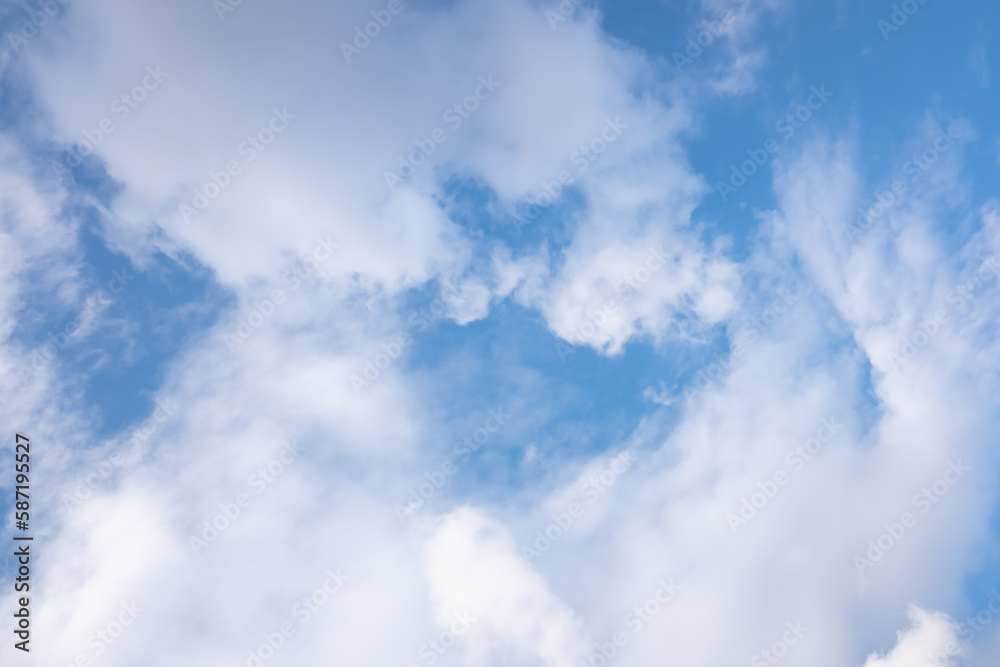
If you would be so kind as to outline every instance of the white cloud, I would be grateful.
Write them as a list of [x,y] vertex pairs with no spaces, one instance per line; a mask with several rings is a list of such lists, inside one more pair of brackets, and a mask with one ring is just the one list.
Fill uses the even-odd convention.
[[897,644],[890,652],[883,656],[874,653],[868,656],[863,667],[907,667],[929,663],[944,667],[951,667],[958,664],[959,657],[962,653],[961,645],[955,634],[955,625],[947,616],[928,612],[912,605],[907,615],[912,623],[911,629],[897,632]]
[[[446,661],[573,665],[618,629],[666,576],[684,582],[684,592],[623,648],[622,664],[746,664],[800,618],[810,631],[793,648],[803,665],[842,666],[880,646],[896,627],[884,610],[901,592],[933,609],[954,609],[969,552],[985,541],[995,494],[985,490],[985,472],[994,461],[998,292],[986,288],[902,370],[886,358],[998,244],[997,207],[973,207],[957,176],[957,150],[856,246],[842,234],[863,196],[849,141],[817,141],[776,167],[778,203],[745,267],[730,259],[725,238],[706,245],[690,220],[707,187],[687,162],[678,136],[693,123],[693,111],[667,93],[637,100],[632,86],[650,73],[638,52],[608,44],[591,17],[550,30],[542,13],[522,3],[457,4],[432,10],[411,5],[353,63],[344,63],[337,44],[369,10],[302,2],[245,4],[221,23],[206,2],[142,5],[106,0],[69,5],[60,30],[49,30],[24,58],[59,139],[74,142],[111,112],[110,103],[157,63],[170,75],[97,149],[124,192],[105,215],[111,241],[142,262],[156,249],[193,252],[238,298],[238,305],[172,362],[159,393],[182,407],[86,506],[60,512],[46,543],[55,565],[40,572],[44,588],[61,594],[39,600],[39,628],[40,659],[68,664],[118,604],[133,597],[149,607],[107,665],[237,662],[324,580],[327,568],[343,567],[353,578],[270,664],[303,664],[334,651],[352,664],[410,664],[420,647],[466,610],[479,620]],[[603,454],[545,474],[501,502],[461,508],[401,530],[391,506],[439,453],[435,442],[450,432],[430,406],[434,388],[400,356],[381,366],[370,385],[357,392],[350,381],[408,326],[396,297],[437,278],[453,281],[461,298],[446,302],[458,324],[483,318],[495,301],[509,297],[539,311],[552,332],[570,342],[588,319],[595,330],[578,341],[611,356],[633,341],[691,339],[715,324],[737,330],[774,300],[771,284],[806,283],[812,292],[770,324],[706,390],[649,417],[609,446],[635,452],[637,463],[592,504],[581,488],[608,463]],[[468,175],[496,192],[502,211],[542,190],[569,169],[587,205],[566,223],[567,244],[544,243],[520,253],[452,222],[440,202],[442,178]],[[75,293],[73,225],[55,215],[60,196],[18,176],[28,169],[10,149],[5,211],[3,312],[17,310],[27,263],[51,263],[68,302]],[[84,454],[73,446],[91,440],[73,401],[46,408],[37,393],[21,414],[52,426],[51,505],[82,465],[121,446],[113,439]],[[176,206],[238,154],[240,142],[286,104],[296,118],[189,226],[178,220]],[[961,456],[976,466],[859,580],[852,559],[912,505],[911,498]],[[502,83],[405,183],[390,192],[383,173],[445,121],[442,114],[492,74]],[[896,649],[866,666],[889,667],[953,637],[946,617],[916,610]],[[572,502],[587,503],[587,514],[536,562],[525,563],[517,548]],[[254,500],[202,555],[191,554],[187,539],[244,492]],[[247,480],[293,436],[310,448],[258,497]],[[341,246],[299,289],[280,282],[283,273],[327,234]],[[288,300],[234,351],[225,342],[255,303],[280,287]],[[946,203],[969,208],[981,229],[953,256],[940,241],[950,219]],[[735,536],[726,519],[781,470],[791,477]],[[584,169],[573,163],[573,154],[619,117],[629,127]],[[787,458],[833,416],[843,429],[799,470]],[[523,458],[542,469],[547,455],[541,444]],[[8,366],[20,350],[9,343],[2,352]],[[749,89],[749,78],[736,78],[727,90]]]
[[503,528],[472,509],[462,508],[443,518],[424,548],[427,578],[437,621],[444,625],[457,613],[468,612],[485,631],[470,636],[471,664],[491,664],[497,659],[490,654],[502,655],[508,660],[533,664],[570,667],[587,654],[587,646],[582,624],[570,608],[552,593],[544,579],[527,565],[518,552],[516,544]]
[[[692,175],[677,147],[677,134],[687,123],[687,113],[675,102],[636,101],[628,87],[647,73],[637,53],[601,43],[593,18],[551,31],[540,15],[520,3],[463,5],[440,11],[410,7],[351,64],[331,59],[316,25],[350,25],[355,13],[304,2],[279,7],[244,7],[233,20],[220,23],[197,2],[149,10],[111,1],[67,9],[73,42],[52,35],[52,50],[31,52],[40,97],[53,111],[56,135],[72,143],[110,114],[112,101],[146,76],[145,66],[161,68],[163,80],[95,149],[126,189],[107,216],[112,238],[139,261],[153,247],[188,248],[215,271],[222,282],[237,289],[254,279],[274,280],[289,255],[301,254],[317,235],[332,234],[345,251],[320,271],[327,278],[390,294],[436,277],[466,274],[471,241],[434,204],[437,181],[448,173],[477,175],[506,200],[535,196],[567,168],[593,205],[567,253],[564,272],[541,290],[552,329],[565,337],[579,309],[602,297],[607,283],[619,277],[580,275],[606,258],[595,250],[617,244],[622,267],[650,244],[670,244],[671,264],[621,317],[623,321],[592,344],[613,351],[635,335],[663,337],[674,323],[673,310],[690,295],[694,313],[715,322],[729,311],[735,275],[716,251],[705,251],[687,230],[690,212],[704,186]],[[439,127],[447,137],[405,183],[390,191],[382,176]],[[252,161],[239,151],[245,136],[267,127],[274,107],[296,116]],[[573,167],[582,147],[599,143],[609,121],[626,126],[620,139]],[[179,204],[194,205],[193,187],[220,193],[186,225],[178,214]],[[490,298],[478,287],[465,312],[452,313],[460,323],[484,316]],[[486,87],[493,89],[464,120],[446,110]],[[161,25],[187,25],[182,46]],[[267,24],[269,36],[262,51],[254,26]],[[657,233],[644,221],[652,207],[658,212]],[[229,160],[238,162],[239,175],[224,175]],[[294,40],[295,50],[277,46]],[[234,53],[242,66],[229,66]]]

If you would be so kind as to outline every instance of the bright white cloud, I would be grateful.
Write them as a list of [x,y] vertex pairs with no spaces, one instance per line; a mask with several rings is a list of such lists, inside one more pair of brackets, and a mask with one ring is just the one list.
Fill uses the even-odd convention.
[[[211,3],[187,1],[155,6],[103,0],[69,5],[64,16],[9,67],[24,67],[58,142],[77,143],[112,118],[95,152],[122,190],[108,206],[80,197],[100,212],[108,244],[148,267],[157,249],[179,259],[191,253],[236,300],[170,362],[155,395],[178,407],[133,449],[128,433],[99,439],[82,397],[52,398],[65,382],[52,368],[19,392],[4,386],[5,415],[49,425],[39,433],[53,444],[42,462],[52,518],[41,581],[61,595],[38,600],[39,665],[99,657],[87,641],[134,601],[144,611],[103,659],[107,665],[244,664],[288,621],[297,633],[267,664],[305,664],[330,654],[352,664],[421,664],[431,650],[443,664],[577,665],[616,637],[619,664],[756,664],[767,655],[818,666],[903,667],[958,640],[954,623],[934,609],[958,608],[969,556],[989,543],[996,404],[1000,278],[984,262],[1000,251],[997,202],[978,203],[962,182],[963,143],[974,135],[969,121],[926,123],[912,138],[917,151],[953,128],[954,142],[931,170],[856,239],[846,230],[879,193],[865,194],[855,140],[819,138],[784,152],[775,165],[775,202],[742,262],[724,234],[705,242],[694,215],[709,189],[687,157],[683,141],[702,111],[669,84],[648,86],[657,69],[641,51],[608,39],[589,11],[552,29],[539,6],[522,2],[408,4],[349,64],[339,44],[384,6],[244,3],[219,21]],[[469,398],[438,397],[433,374],[413,361],[419,337],[404,302],[428,284],[442,293],[440,314],[463,326],[482,321],[505,299],[521,305],[559,340],[621,358],[629,344],[701,341],[709,331],[727,331],[733,350],[656,411],[599,444],[568,423],[573,456],[559,456],[541,439],[495,455],[521,461],[530,482],[455,508],[444,499],[404,526],[391,508],[434,469],[465,416],[442,415],[441,403]],[[0,143],[2,363],[8,372],[27,351],[10,337],[27,291],[46,288],[68,313],[84,306],[76,222],[59,211],[66,193],[36,180],[20,148]],[[700,93],[749,95],[768,59],[755,34],[764,11],[780,13],[784,3],[772,2],[737,18],[720,44],[726,63],[698,88]],[[444,184],[465,178],[493,196],[482,217],[521,218],[498,236],[453,219]],[[522,412],[548,414],[561,400],[529,369],[491,358],[514,378]],[[82,502],[64,502],[80,484],[79,471],[119,453],[124,456]],[[549,212],[578,196],[557,233],[542,241],[529,201]],[[908,630],[887,610],[902,592],[915,601]],[[458,355],[442,364],[452,380],[479,372]],[[180,204],[199,206],[193,191],[219,193],[186,223]],[[968,233],[951,243],[956,208]],[[349,579],[334,593],[328,583],[342,567]],[[662,587],[676,579],[681,592],[665,602]],[[25,272],[36,264],[49,267],[38,284]],[[251,151],[249,133],[274,140]],[[287,461],[289,440],[309,445]],[[611,395],[617,379],[598,379]]]
[[457,614],[468,614],[483,631],[472,633],[469,649],[472,664],[491,664],[499,654],[509,660],[544,665],[571,666],[587,654],[587,645],[581,622],[567,605],[554,596],[543,578],[529,567],[521,557],[514,542],[504,529],[472,509],[462,508],[445,517],[425,545],[426,574],[436,618],[443,627]]
[[953,622],[944,615],[930,613],[913,605],[908,613],[912,626],[909,630],[897,632],[897,645],[885,655],[870,654],[863,667],[904,667],[928,663],[944,667],[950,667],[959,663],[959,658],[963,653],[960,642],[956,636]]

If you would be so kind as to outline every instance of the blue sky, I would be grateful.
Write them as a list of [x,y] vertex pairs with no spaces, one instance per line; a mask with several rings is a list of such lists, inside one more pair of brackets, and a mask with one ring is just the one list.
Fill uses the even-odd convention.
[[[911,667],[945,650],[944,667],[986,667],[1000,655],[1000,622],[989,606],[999,584],[996,432],[1000,293],[1000,136],[995,71],[998,9],[993,3],[756,1],[344,3],[181,0],[163,7],[107,1],[55,3],[37,31],[25,27],[39,4],[0,3],[0,254],[0,393],[9,436],[0,458],[11,471],[14,431],[32,434],[38,584],[31,655],[4,646],[11,664],[69,664],[80,657],[110,665],[308,663],[334,654],[367,665],[500,665],[598,665],[601,648],[665,580],[682,589],[614,650],[620,664],[661,664],[665,650],[687,664]],[[148,610],[99,650],[91,640],[132,600]],[[323,587],[333,569],[350,577],[303,622],[293,604]],[[12,474],[4,474],[2,540],[13,536]],[[12,564],[0,562],[3,609],[13,608]],[[468,632],[450,629],[456,613],[477,618]],[[810,628],[795,642],[784,639],[787,622]],[[446,632],[456,633],[448,649],[426,648]],[[875,212],[859,231],[859,209]],[[962,624],[979,611],[981,630]]]

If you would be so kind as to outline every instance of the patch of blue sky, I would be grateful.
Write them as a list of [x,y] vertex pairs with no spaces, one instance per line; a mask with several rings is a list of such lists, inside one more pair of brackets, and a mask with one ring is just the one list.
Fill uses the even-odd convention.
[[232,304],[233,297],[218,286],[210,274],[189,257],[181,264],[162,254],[155,254],[150,265],[143,271],[136,270],[127,257],[109,249],[100,233],[96,211],[78,213],[84,221],[79,232],[79,247],[83,250],[79,278],[83,284],[81,301],[61,306],[51,293],[33,290],[24,295],[25,316],[16,337],[30,348],[56,350],[48,363],[58,369],[68,391],[78,395],[93,420],[95,438],[109,437],[148,415],[155,405],[153,397],[172,359],[199,333],[211,328],[222,310]]
[[[757,223],[755,212],[776,206],[772,184],[774,160],[793,152],[811,135],[846,136],[857,141],[862,195],[873,193],[909,159],[927,114],[946,124],[950,119],[967,118],[987,141],[976,142],[962,155],[977,177],[970,186],[980,197],[991,196],[988,187],[999,175],[995,86],[989,86],[989,33],[983,27],[1000,8],[928,2],[885,40],[877,22],[889,18],[893,3],[834,3],[787,9],[775,16],[764,11],[755,37],[739,48],[766,51],[766,64],[754,76],[755,90],[742,95],[722,95],[705,102],[687,144],[691,163],[712,188],[693,216],[712,234],[725,233],[735,238],[734,258],[744,259]],[[603,29],[660,59],[665,76],[691,76],[701,79],[720,75],[719,66],[728,57],[729,41],[715,36],[688,51],[689,40],[697,37],[700,27],[694,20],[718,21],[722,14],[679,15],[677,4],[602,3]],[[717,183],[730,183],[733,174],[770,136],[776,139],[780,149],[751,175],[724,202]],[[811,87],[825,85],[835,95],[790,135],[787,124],[777,127],[782,118],[807,100]],[[695,58],[675,66],[674,53]],[[942,43],[962,45],[953,49],[929,48]],[[730,9],[738,13],[743,2],[737,1]],[[645,15],[641,29],[634,18]]]
[[573,231],[580,219],[586,216],[587,201],[579,189],[572,186],[564,188],[550,205],[544,198],[539,206],[536,202],[539,194],[544,192],[540,183],[536,192],[515,202],[501,203],[493,190],[474,179],[453,177],[444,183],[442,189],[444,194],[442,203],[446,208],[451,219],[473,239],[483,240],[479,251],[487,258],[497,240],[503,242],[512,252],[515,257],[536,252],[543,244],[555,258],[571,242]]
[[708,357],[706,347],[692,354],[690,344],[670,343],[658,347],[644,340],[628,344],[621,355],[607,357],[588,347],[573,347],[552,334],[538,314],[506,301],[494,307],[487,318],[461,327],[450,320],[438,320],[427,331],[416,335],[411,350],[403,362],[403,370],[434,390],[425,400],[434,419],[448,424],[448,436],[431,445],[446,457],[456,442],[482,424],[490,409],[501,407],[511,417],[503,429],[463,465],[463,474],[456,475],[451,492],[458,498],[499,495],[529,486],[552,470],[588,460],[595,454],[621,447],[639,421],[659,411],[662,405],[648,399],[647,388],[663,383],[681,393],[686,378]]

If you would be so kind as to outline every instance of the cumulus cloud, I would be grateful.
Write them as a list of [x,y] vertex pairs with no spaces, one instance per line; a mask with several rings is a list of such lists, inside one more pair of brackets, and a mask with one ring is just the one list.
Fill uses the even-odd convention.
[[586,655],[587,649],[582,624],[570,608],[552,593],[544,578],[530,568],[521,557],[513,540],[503,528],[471,508],[462,508],[445,517],[424,546],[426,576],[437,619],[443,626],[457,614],[468,613],[485,632],[473,634],[469,648],[473,664],[491,664],[491,653],[502,655],[508,660],[541,665],[573,665]]
[[[995,447],[1000,275],[989,262],[1000,249],[1000,206],[963,183],[964,145],[975,134],[970,121],[929,117],[908,138],[915,152],[950,141],[888,205],[882,201],[905,165],[868,186],[856,137],[822,134],[784,151],[774,165],[773,204],[754,212],[759,223],[741,255],[730,237],[701,226],[707,186],[685,148],[706,96],[750,94],[769,58],[756,33],[785,3],[756,4],[725,25],[724,62],[689,93],[685,80],[649,84],[658,71],[643,52],[607,37],[594,11],[552,28],[535,2],[408,3],[361,46],[355,35],[386,4],[242,3],[220,17],[211,3],[184,0],[160,6],[103,0],[73,4],[6,67],[29,82],[51,142],[91,154],[77,182],[55,186],[9,138],[0,142],[3,414],[49,443],[39,461],[48,523],[39,573],[36,662],[69,664],[81,655],[113,665],[234,664],[307,664],[324,655],[355,664],[498,664],[579,665],[612,645],[620,664],[759,664],[769,656],[823,666],[903,667],[958,643],[958,628],[942,610],[960,609],[970,556],[989,549]],[[207,328],[194,331],[146,390],[171,411],[133,416],[127,428],[104,433],[84,393],[53,363],[15,392],[16,367],[34,348],[15,334],[35,291],[47,294],[74,323],[90,292],[79,270],[91,235],[149,271],[155,256],[202,270],[233,297]],[[486,403],[518,406],[502,433],[472,453]],[[143,611],[100,659],[90,640],[119,619],[125,604]],[[528,322],[483,341],[479,366],[455,331],[480,333],[517,316]],[[599,363],[557,371],[553,343],[594,349]],[[404,524],[393,509],[414,488],[431,488],[421,515]],[[452,204],[456,187],[474,192],[476,217],[464,220]],[[885,608],[914,600],[907,629]],[[606,431],[584,425],[589,412],[610,415]],[[630,346],[648,346],[656,363],[628,357]],[[89,191],[101,167],[113,194]],[[500,339],[508,334],[528,340],[515,355]],[[90,215],[86,236],[67,199]],[[701,12],[721,12],[729,5],[712,0]]]
[[883,657],[874,652],[865,660],[864,667],[906,667],[916,664],[930,663],[944,667],[958,664],[959,658],[962,654],[961,646],[955,635],[955,625],[947,616],[928,612],[913,605],[907,613],[913,627],[897,633],[897,645]]
[[[627,86],[648,74],[637,53],[601,43],[593,18],[553,31],[524,5],[488,3],[433,10],[410,7],[354,61],[331,66],[316,25],[350,25],[357,13],[303,3],[276,8],[245,7],[233,18],[216,25],[197,2],[148,11],[110,3],[67,9],[74,40],[53,39],[50,51],[33,51],[28,63],[37,76],[39,95],[52,111],[55,134],[70,145],[82,141],[106,115],[117,125],[94,149],[125,188],[105,220],[112,238],[139,261],[151,246],[188,249],[214,270],[223,283],[238,288],[254,279],[275,280],[291,256],[303,254],[318,236],[330,235],[346,250],[319,270],[323,277],[391,295],[440,274],[458,278],[469,272],[470,241],[433,201],[446,174],[475,175],[507,201],[535,198],[565,170],[594,207],[578,227],[552,282],[543,284],[541,299],[554,331],[567,337],[577,315],[620,282],[617,269],[637,271],[649,246],[670,245],[668,267],[616,317],[623,320],[592,340],[595,347],[615,350],[635,335],[665,336],[681,300],[691,295],[695,314],[717,322],[730,308],[735,274],[717,250],[703,249],[689,231],[691,210],[704,187],[677,150],[677,133],[686,126],[688,114],[677,101],[654,102],[633,98]],[[116,98],[152,81],[146,69],[122,66],[123,53],[163,74],[124,120],[113,116]],[[486,291],[470,286],[466,309],[451,314],[461,323],[483,317],[490,300]],[[606,257],[596,251],[611,242],[619,246],[612,275],[583,276],[584,267],[602,265]],[[162,22],[190,25],[188,49],[155,28]],[[269,24],[272,35],[261,52],[254,24]],[[301,82],[317,77],[329,82],[310,92],[287,75]],[[85,68],[103,73],[80,87]],[[229,53],[239,53],[243,67],[228,66]],[[402,104],[412,111],[403,120],[394,112]],[[656,223],[644,221],[654,206],[660,213]],[[380,67],[393,74],[390,78],[371,78]],[[284,40],[295,40],[297,49],[280,48]],[[470,40],[471,34],[489,34],[488,40]],[[587,71],[587,77],[568,76],[569,71]]]

